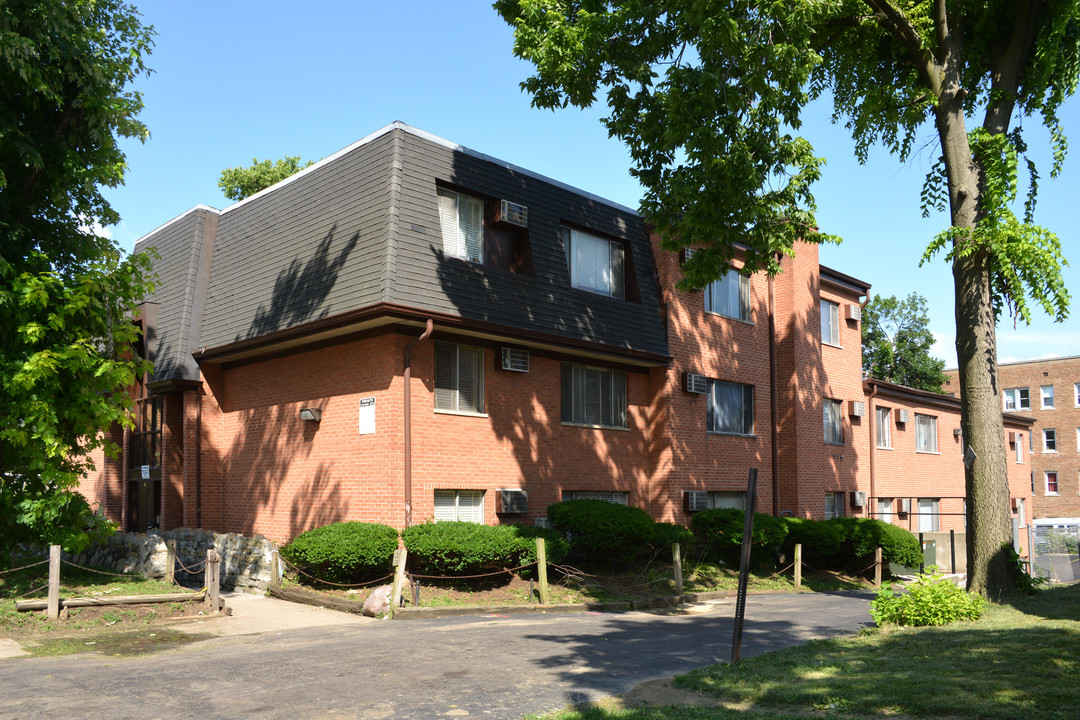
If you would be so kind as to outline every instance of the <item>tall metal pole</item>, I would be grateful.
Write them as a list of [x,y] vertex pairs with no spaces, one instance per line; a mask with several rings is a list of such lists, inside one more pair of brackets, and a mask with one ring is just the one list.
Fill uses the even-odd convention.
[[734,630],[731,660],[732,665],[737,664],[740,658],[743,628],[745,612],[753,523],[753,518],[756,498],[757,468],[751,468],[749,472],[744,514],[745,516],[742,548],[740,562],[740,570]]

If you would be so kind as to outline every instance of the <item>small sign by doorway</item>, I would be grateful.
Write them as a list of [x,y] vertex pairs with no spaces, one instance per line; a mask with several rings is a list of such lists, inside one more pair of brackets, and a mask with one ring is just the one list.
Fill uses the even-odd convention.
[[376,420],[375,416],[376,406],[376,397],[368,397],[359,399],[359,435],[374,434],[376,431]]
[[141,480],[150,480],[150,465],[142,465],[140,469],[141,471]]

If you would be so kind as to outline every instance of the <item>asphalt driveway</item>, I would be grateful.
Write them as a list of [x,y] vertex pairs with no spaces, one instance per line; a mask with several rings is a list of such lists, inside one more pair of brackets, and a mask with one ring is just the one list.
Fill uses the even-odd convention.
[[[14,658],[0,661],[0,718],[77,717],[142,718],[410,718],[477,717],[510,720],[576,703],[624,693],[645,680],[661,678],[730,657],[735,599],[729,598],[683,609],[684,614],[594,613],[464,617],[405,621],[374,621],[269,629],[258,634],[218,637],[150,656],[125,658],[88,654],[55,658]],[[751,595],[747,607],[743,658],[814,638],[853,632],[869,624],[868,593]]]

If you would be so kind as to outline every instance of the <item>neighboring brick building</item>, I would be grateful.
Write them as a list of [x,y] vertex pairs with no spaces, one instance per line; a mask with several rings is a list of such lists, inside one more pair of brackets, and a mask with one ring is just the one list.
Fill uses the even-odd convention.
[[[1080,356],[998,364],[998,382],[1002,395],[1003,409],[1014,414],[1031,418],[1034,422],[1033,430],[1025,440],[1025,450],[1030,456],[1030,484],[1034,497],[1034,518],[1080,517]],[[958,392],[957,370],[947,370],[945,388],[949,392]]]
[[[915,431],[897,430],[898,445],[874,456],[871,392],[937,420],[945,445],[959,404],[948,398],[862,381],[859,316],[869,284],[818,264],[816,245],[800,245],[775,278],[732,272],[703,291],[678,290],[682,258],[661,249],[636,212],[396,123],[258,194],[220,211],[199,205],[141,239],[136,249],[157,248],[158,289],[139,316],[154,373],[137,389],[138,428],[115,436],[126,452],[83,483],[82,492],[127,528],[194,526],[287,539],[313,526],[347,518],[399,526],[435,517],[494,522],[536,522],[561,498],[600,497],[645,508],[658,519],[689,523],[690,513],[706,507],[741,506],[749,469],[758,469],[758,511],[819,518],[843,514],[877,514],[879,496],[940,502],[963,495],[963,474],[953,453],[914,446]],[[891,519],[909,525],[911,512]]]

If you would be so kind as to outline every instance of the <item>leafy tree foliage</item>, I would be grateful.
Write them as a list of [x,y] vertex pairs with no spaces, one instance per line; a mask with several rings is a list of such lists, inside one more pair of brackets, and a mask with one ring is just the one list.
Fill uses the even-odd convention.
[[933,392],[942,392],[944,361],[933,357],[930,352],[934,339],[928,328],[929,320],[926,299],[917,293],[912,293],[906,298],[874,296],[869,301],[862,312],[862,352],[864,373],[874,378]]
[[235,201],[239,201],[275,184],[303,169],[313,164],[313,160],[302,164],[299,156],[287,156],[276,161],[252,159],[252,165],[248,167],[236,167],[223,170],[218,185],[223,191],[226,197]]
[[73,488],[93,465],[89,454],[100,447],[115,453],[104,432],[115,423],[130,424],[128,388],[148,367],[132,351],[139,336],[130,318],[149,288],[149,259],[143,256],[124,257],[115,243],[91,230],[120,220],[100,191],[121,184],[126,163],[117,141],[122,137],[147,138],[147,129],[136,118],[143,105],[140,95],[127,87],[138,75],[148,72],[142,60],[152,48],[153,29],[143,26],[135,9],[118,0],[4,0],[0,10],[0,338],[0,544],[25,541],[59,543],[74,550],[86,545],[93,530],[109,529]]
[[[903,161],[910,158],[922,131],[936,131],[941,156],[923,188],[924,208],[947,207],[951,223],[931,243],[926,257],[943,252],[954,269],[963,433],[978,459],[967,469],[969,585],[978,592],[995,595],[1008,591],[1008,559],[1000,544],[1010,536],[1001,404],[996,391],[996,319],[1003,308],[1026,320],[1033,302],[1061,321],[1067,314],[1069,297],[1059,271],[1064,261],[1057,236],[1033,223],[1038,174],[1027,160],[1023,119],[1035,118],[1049,129],[1054,152],[1051,176],[1059,172],[1066,144],[1056,111],[1075,90],[1080,69],[1080,2],[1073,0],[722,0],[690,3],[677,0],[496,0],[495,7],[515,29],[515,54],[536,65],[536,74],[522,82],[537,107],[589,106],[603,88],[610,112],[604,122],[610,134],[628,144],[635,174],[646,190],[641,208],[670,251],[686,245],[707,247],[686,265],[684,284],[699,288],[724,271],[737,242],[745,246],[751,268],[777,272],[776,252],[790,252],[795,239],[818,241],[811,188],[823,164],[800,132],[803,108],[816,97],[833,102],[834,119],[849,128],[857,158],[865,160],[871,147],[880,145]],[[1022,221],[1012,213],[1022,163],[1029,171],[1030,189]]]

